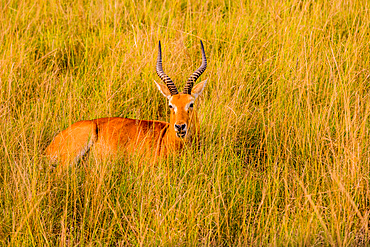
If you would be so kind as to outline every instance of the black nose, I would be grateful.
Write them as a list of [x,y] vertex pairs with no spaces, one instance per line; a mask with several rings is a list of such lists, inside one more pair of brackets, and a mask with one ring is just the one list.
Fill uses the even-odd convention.
[[176,131],[181,131],[185,129],[186,128],[186,124],[183,124],[179,125],[175,124],[174,127]]

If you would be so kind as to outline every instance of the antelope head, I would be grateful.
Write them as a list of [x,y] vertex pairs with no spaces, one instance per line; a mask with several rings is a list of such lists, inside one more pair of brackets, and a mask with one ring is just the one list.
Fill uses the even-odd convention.
[[193,108],[196,99],[202,92],[206,84],[206,80],[197,84],[193,87],[195,82],[205,70],[207,66],[207,62],[202,41],[201,40],[202,63],[200,67],[190,76],[184,88],[184,91],[179,93],[173,81],[164,73],[162,65],[161,45],[159,41],[159,49],[156,67],[156,71],[158,75],[165,84],[155,82],[159,90],[169,101],[169,107],[171,111],[170,120],[170,130],[175,133],[176,138],[185,139],[191,139],[191,130],[195,128],[196,114]]

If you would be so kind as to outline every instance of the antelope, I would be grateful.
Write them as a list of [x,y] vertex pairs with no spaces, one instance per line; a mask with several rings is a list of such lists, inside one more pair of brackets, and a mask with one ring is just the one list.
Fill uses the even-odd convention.
[[188,78],[183,92],[178,92],[177,88],[169,76],[164,73],[162,66],[162,57],[161,44],[159,40],[156,68],[156,72],[160,78],[165,84],[154,81],[159,91],[168,99],[170,111],[170,123],[156,120],[142,120],[117,117],[111,117],[80,121],[75,123],[55,136],[51,143],[46,149],[46,155],[52,163],[59,162],[63,164],[76,163],[86,154],[91,151],[97,157],[104,159],[110,157],[116,157],[120,153],[133,153],[138,152],[147,156],[154,161],[180,151],[187,145],[191,145],[194,140],[197,141],[199,134],[199,122],[196,111],[194,109],[194,101],[202,92],[207,82],[207,80],[201,82],[194,86],[195,82],[205,70],[207,66],[207,62],[202,40],[201,42],[202,65]]

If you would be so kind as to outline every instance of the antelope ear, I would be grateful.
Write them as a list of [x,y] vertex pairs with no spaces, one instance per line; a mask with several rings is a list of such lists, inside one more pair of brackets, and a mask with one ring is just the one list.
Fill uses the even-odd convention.
[[172,96],[167,86],[161,83],[159,83],[154,80],[155,83],[157,87],[162,94],[162,95],[168,99],[170,99],[171,95]]
[[203,92],[203,88],[204,89],[207,82],[207,79],[203,81],[194,86],[191,92],[191,95],[195,98],[196,98]]

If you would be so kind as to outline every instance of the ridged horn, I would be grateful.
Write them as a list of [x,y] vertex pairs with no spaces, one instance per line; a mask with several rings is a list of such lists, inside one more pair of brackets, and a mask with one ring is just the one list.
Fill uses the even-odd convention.
[[175,85],[171,79],[170,78],[170,77],[165,74],[162,67],[162,61],[161,44],[159,40],[159,48],[157,61],[156,68],[156,72],[161,79],[167,86],[172,96],[178,94],[178,91]]
[[200,41],[201,45],[202,59],[202,63],[200,67],[190,76],[184,88],[184,94],[191,94],[191,91],[195,82],[205,70],[207,66],[207,62],[205,53],[204,48],[202,41]]

